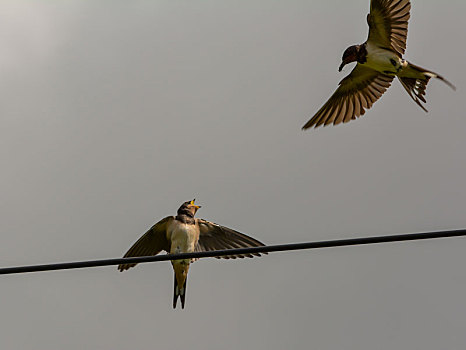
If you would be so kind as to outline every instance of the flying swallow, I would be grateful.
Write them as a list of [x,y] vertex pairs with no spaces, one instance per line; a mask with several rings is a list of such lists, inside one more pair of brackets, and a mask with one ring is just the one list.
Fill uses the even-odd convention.
[[369,34],[365,43],[348,47],[344,52],[339,70],[340,72],[346,64],[356,61],[356,65],[350,74],[340,81],[339,86],[335,92],[316,114],[304,125],[302,129],[324,125],[346,123],[362,115],[378,100],[391,84],[392,80],[397,77],[409,95],[423,110],[428,112],[421,103],[426,101],[424,96],[427,84],[431,78],[438,78],[455,90],[454,85],[438,74],[410,63],[402,58],[406,48],[407,31],[411,5],[409,0],[371,0],[370,12],[367,16],[367,22],[369,26]]
[[[193,218],[200,206],[194,204],[195,200],[182,203],[175,216],[169,216],[163,219],[150,228],[127,252],[124,257],[150,256],[155,255],[163,250],[170,254],[218,250],[240,248],[264,246],[261,242],[229,228],[201,219]],[[171,260],[174,271],[174,285],[173,308],[176,307],[178,296],[181,300],[181,305],[184,310],[187,276],[190,264],[195,259]],[[231,259],[257,256],[261,256],[260,253],[221,256],[216,258]],[[117,267],[121,272],[137,265],[133,264],[122,264]]]

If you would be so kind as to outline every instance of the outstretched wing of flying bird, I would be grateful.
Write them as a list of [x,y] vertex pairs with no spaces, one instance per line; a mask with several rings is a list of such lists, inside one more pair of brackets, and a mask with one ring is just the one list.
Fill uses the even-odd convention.
[[369,32],[367,42],[370,42],[377,46],[389,48],[396,52],[401,58],[405,51],[406,46],[408,27],[408,21],[410,17],[410,13],[411,5],[409,0],[371,0],[370,12],[367,16],[367,22],[369,26]]
[[373,70],[358,63],[349,75],[344,78],[340,83],[336,91],[314,116],[304,125],[303,129],[324,125],[346,123],[364,114],[366,109],[369,109],[382,95],[390,85],[394,77]]

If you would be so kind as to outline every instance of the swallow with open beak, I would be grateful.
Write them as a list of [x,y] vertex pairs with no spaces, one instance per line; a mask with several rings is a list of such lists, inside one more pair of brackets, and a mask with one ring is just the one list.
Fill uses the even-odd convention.
[[[178,210],[176,216],[169,216],[163,219],[150,228],[127,252],[123,257],[154,256],[163,250],[170,254],[218,250],[240,248],[264,246],[261,242],[229,228],[201,219],[194,217],[200,207],[191,200],[183,203]],[[194,259],[171,260],[174,271],[174,284],[173,307],[176,308],[178,296],[181,300],[181,305],[184,310],[187,276],[190,264]],[[225,259],[260,256],[259,252],[249,254],[220,256]],[[117,267],[121,272],[137,265],[133,264],[122,264]]]
[[388,88],[395,76],[397,77],[409,95],[423,110],[427,112],[421,102],[425,103],[425,91],[430,78],[436,78],[442,80],[454,90],[455,86],[438,74],[410,63],[402,58],[406,48],[407,31],[411,5],[409,0],[371,0],[370,7],[370,12],[367,16],[367,22],[369,26],[368,40],[364,44],[350,46],[344,52],[339,70],[340,72],[347,63],[358,62],[352,72],[341,81],[336,91],[317,113],[304,125],[303,129],[324,125],[346,123],[364,114],[382,95]]

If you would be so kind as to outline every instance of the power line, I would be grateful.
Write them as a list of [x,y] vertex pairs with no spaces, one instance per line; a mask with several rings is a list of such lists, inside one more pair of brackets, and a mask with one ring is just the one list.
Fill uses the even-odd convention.
[[454,237],[466,236],[466,228],[460,230],[442,231],[408,234],[380,236],[313,242],[298,243],[242,248],[223,250],[199,252],[138,257],[109,259],[60,263],[2,268],[0,268],[0,275],[60,270],[95,267],[133,263],[142,263],[172,260],[211,257],[218,257],[228,255],[234,255],[256,253],[262,253],[323,248],[348,246],[407,241]]

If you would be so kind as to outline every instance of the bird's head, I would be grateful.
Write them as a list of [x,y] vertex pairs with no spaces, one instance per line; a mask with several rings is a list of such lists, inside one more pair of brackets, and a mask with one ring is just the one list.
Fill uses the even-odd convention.
[[342,58],[342,62],[339,68],[339,72],[341,72],[344,66],[347,64],[358,60],[359,54],[361,49],[361,45],[355,45],[348,47],[344,52]]
[[187,215],[193,218],[199,208],[201,208],[202,207],[194,204],[195,200],[194,198],[192,201],[188,201],[183,203],[178,210],[178,215]]

